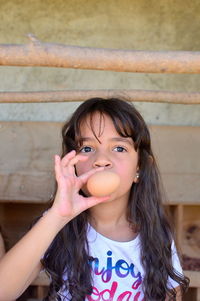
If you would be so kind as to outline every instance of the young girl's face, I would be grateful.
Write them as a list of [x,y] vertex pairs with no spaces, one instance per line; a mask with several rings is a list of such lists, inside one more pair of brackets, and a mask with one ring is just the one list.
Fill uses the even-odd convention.
[[[78,176],[94,168],[103,166],[107,170],[113,171],[119,175],[120,179],[120,184],[117,190],[113,192],[110,199],[123,198],[128,199],[131,187],[134,182],[137,182],[136,174],[138,167],[138,154],[135,150],[133,140],[129,137],[123,137],[118,134],[111,119],[108,115],[104,115],[102,120],[101,115],[97,112],[92,117],[92,121],[93,129],[99,141],[95,137],[90,126],[90,115],[81,123],[81,140],[82,142],[79,151],[81,154],[88,157],[87,161],[76,163],[76,171]],[[90,195],[85,187],[81,188],[85,194]]]

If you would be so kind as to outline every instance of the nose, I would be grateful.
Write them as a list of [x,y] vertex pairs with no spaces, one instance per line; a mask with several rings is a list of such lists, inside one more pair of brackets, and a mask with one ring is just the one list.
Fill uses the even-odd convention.
[[98,154],[93,163],[93,168],[102,167],[108,168],[112,168],[112,164],[113,165],[110,159],[106,156],[102,154]]

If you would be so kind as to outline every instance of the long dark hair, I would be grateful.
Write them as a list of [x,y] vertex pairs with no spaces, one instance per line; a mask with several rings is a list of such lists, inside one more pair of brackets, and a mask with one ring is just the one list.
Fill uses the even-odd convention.
[[[119,99],[110,99],[92,98],[82,103],[74,113],[68,122],[63,126],[62,133],[63,140],[62,149],[62,157],[67,153],[73,149],[79,150],[81,134],[80,130],[81,124],[89,114],[92,117],[95,112],[99,112],[102,116],[107,114],[112,120],[117,132],[124,137],[132,137],[135,147],[139,154],[139,179],[138,183],[132,185],[127,213],[128,220],[132,225],[136,225],[141,237],[141,259],[145,272],[143,283],[145,299],[149,301],[164,300],[168,296],[171,300],[175,300],[176,296],[176,291],[168,286],[168,277],[170,277],[179,284],[182,293],[188,288],[188,279],[173,269],[171,246],[174,238],[162,204],[162,193],[159,173],[151,147],[150,133],[142,117],[132,104]],[[45,300],[59,300],[58,291],[62,288],[69,292],[68,300],[79,301],[84,300],[86,295],[92,293],[92,287],[91,270],[89,262],[91,259],[88,251],[87,236],[87,229],[89,214],[85,211],[69,222],[58,234],[45,254],[43,260],[43,264],[46,270],[50,273],[52,281],[49,289],[49,293]],[[63,279],[63,274],[67,275],[67,279]]]

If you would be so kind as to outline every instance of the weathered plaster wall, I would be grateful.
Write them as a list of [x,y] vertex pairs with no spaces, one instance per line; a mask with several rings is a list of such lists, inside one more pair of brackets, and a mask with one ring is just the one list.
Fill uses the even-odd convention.
[[[175,1],[153,0],[98,0],[75,0],[71,1],[63,0],[0,0],[0,43],[27,43],[26,34],[31,32],[43,41],[61,43],[71,45],[142,50],[200,50],[200,2],[196,0],[179,0]],[[178,75],[142,74],[76,70],[50,68],[10,67],[0,67],[0,91],[19,91],[69,89],[79,89],[116,88],[157,89],[183,91],[199,91],[199,85],[200,75]],[[0,120],[51,120],[56,121],[65,120],[67,115],[79,104],[75,103],[68,103],[64,104],[0,104]],[[149,123],[160,124],[200,125],[200,106],[157,104],[150,104],[142,103],[137,105]]]

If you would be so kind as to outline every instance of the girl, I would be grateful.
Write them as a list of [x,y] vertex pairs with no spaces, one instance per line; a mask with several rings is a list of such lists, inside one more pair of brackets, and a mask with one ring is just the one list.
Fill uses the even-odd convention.
[[[44,300],[93,300],[136,301],[146,300],[150,301],[163,300],[181,300],[181,296],[188,286],[188,279],[183,275],[174,243],[173,235],[163,209],[159,177],[155,159],[152,152],[149,132],[143,119],[134,106],[119,99],[106,99],[94,98],[83,102],[63,128],[62,132],[63,140],[63,149],[62,156],[55,155],[55,172],[57,187],[53,203],[49,210],[42,216],[34,226],[4,257],[0,263],[0,300],[4,301],[16,298],[27,288],[39,272],[43,268],[50,274],[51,282],[48,295]],[[118,174],[120,178],[120,184],[116,191],[105,197],[98,197],[90,196],[86,186],[87,181],[91,175],[102,170],[109,170]]]

